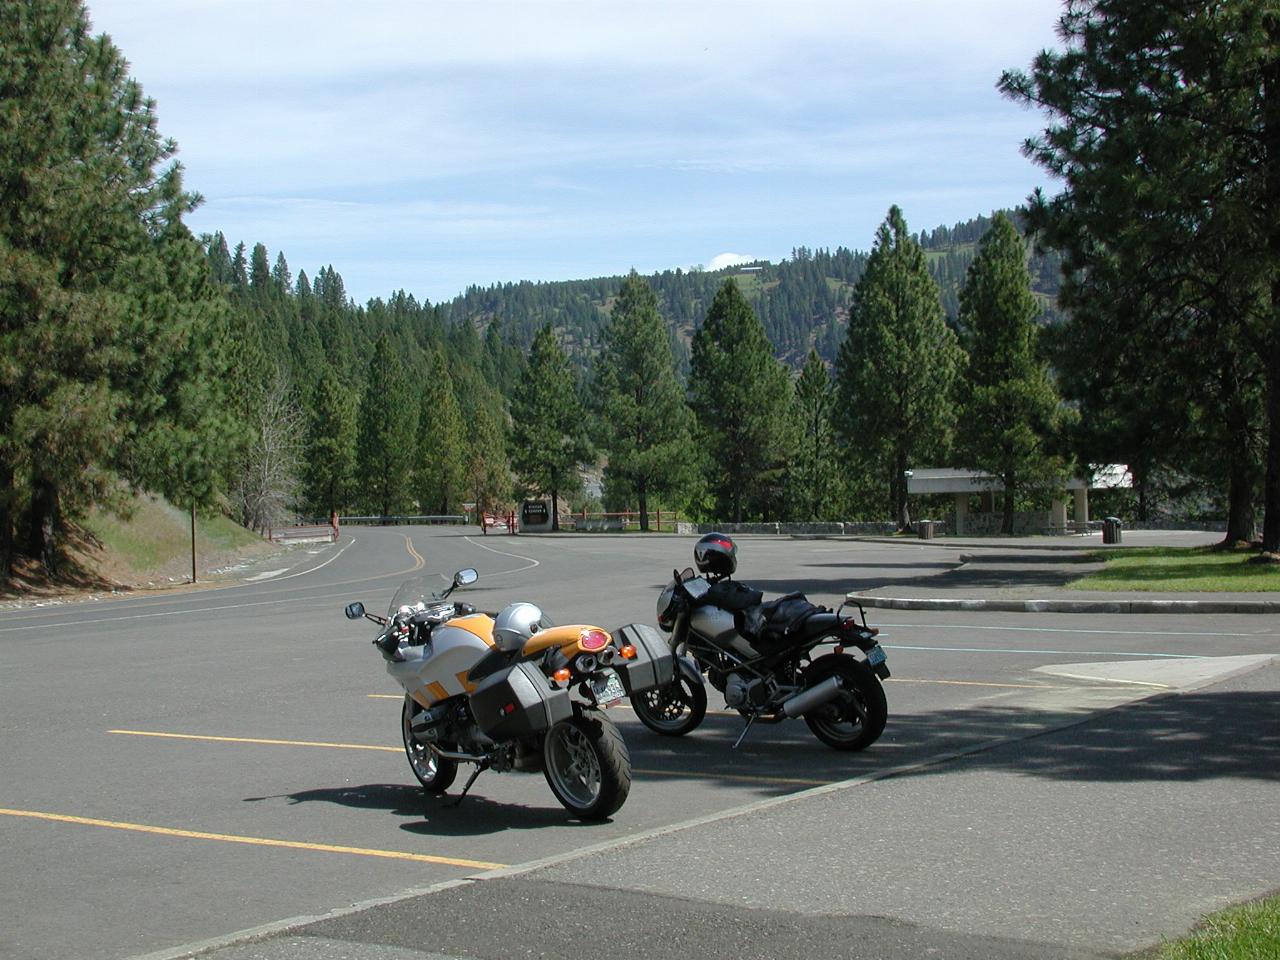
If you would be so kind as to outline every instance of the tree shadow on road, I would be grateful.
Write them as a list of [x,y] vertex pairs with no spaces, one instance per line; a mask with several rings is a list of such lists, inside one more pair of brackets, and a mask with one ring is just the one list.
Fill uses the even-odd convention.
[[[1107,782],[1190,782],[1234,778],[1280,782],[1280,695],[1273,692],[1212,691],[1164,695],[1091,716],[1068,729],[1052,729],[1079,720],[1080,714],[1043,712],[1008,706],[981,706],[930,714],[890,717],[898,736],[911,738],[912,732],[947,727],[978,729],[1020,740],[956,760],[967,769],[975,768],[1060,780]],[[937,776],[956,768],[945,762],[908,771],[909,776]],[[964,747],[963,738],[934,737],[939,753]],[[1036,730],[1054,731],[1037,736]]]

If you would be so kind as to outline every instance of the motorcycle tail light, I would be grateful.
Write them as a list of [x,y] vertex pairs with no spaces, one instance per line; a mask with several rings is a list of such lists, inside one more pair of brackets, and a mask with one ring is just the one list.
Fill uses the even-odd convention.
[[847,631],[864,631],[871,636],[875,636],[879,634],[879,629],[872,627],[864,627],[852,618],[847,618],[840,623],[842,628]]
[[620,648],[619,652],[623,659],[629,660],[634,659],[637,655],[636,648],[630,644],[626,644]]
[[554,672],[553,679],[558,682],[563,683],[568,682],[571,678],[571,671],[567,668],[562,667]]
[[610,636],[602,630],[594,629],[581,631],[580,640],[580,644],[583,649],[591,651],[598,650],[608,646],[610,642]]

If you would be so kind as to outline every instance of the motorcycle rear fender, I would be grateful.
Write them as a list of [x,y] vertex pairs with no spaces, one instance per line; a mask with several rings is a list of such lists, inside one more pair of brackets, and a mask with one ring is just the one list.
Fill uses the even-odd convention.
[[617,659],[612,665],[621,679],[628,696],[668,684],[675,678],[675,660],[670,641],[654,628],[646,624],[634,623],[619,628],[614,635],[621,644],[633,646],[637,655],[631,660]]
[[521,656],[530,657],[551,647],[558,647],[568,659],[572,659],[577,653],[590,652],[581,643],[582,637],[592,631],[598,631],[609,637],[608,632],[599,627],[585,624],[573,624],[544,629],[532,635],[521,651]]
[[522,661],[482,679],[469,698],[471,712],[478,726],[490,738],[501,741],[543,734],[555,724],[573,715],[569,689],[554,689],[536,664]]

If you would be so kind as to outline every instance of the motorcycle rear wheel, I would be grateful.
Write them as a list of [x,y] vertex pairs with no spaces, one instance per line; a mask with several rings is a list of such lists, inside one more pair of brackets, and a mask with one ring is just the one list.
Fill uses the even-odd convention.
[[607,818],[620,808],[628,797],[632,774],[629,752],[616,726],[599,711],[584,709],[581,713],[555,724],[547,733],[544,743],[544,775],[553,793],[565,808],[582,819],[598,820]]
[[844,689],[839,697],[804,714],[803,718],[811,731],[820,741],[837,750],[854,751],[865,749],[879,738],[887,722],[887,703],[881,680],[867,665],[845,654],[833,655],[817,659],[806,673],[806,681],[810,687],[830,677],[837,677]]
[[402,736],[409,764],[415,776],[426,791],[430,793],[444,793],[455,780],[458,770],[457,761],[437,756],[428,746],[419,743],[414,739],[411,728],[413,717],[423,709],[410,697],[406,695],[402,712]]
[[636,715],[648,729],[665,736],[682,736],[697,728],[705,717],[707,706],[707,693],[701,677],[694,668],[688,667],[681,661],[677,663],[676,677],[664,687],[647,690],[632,697],[631,704]]

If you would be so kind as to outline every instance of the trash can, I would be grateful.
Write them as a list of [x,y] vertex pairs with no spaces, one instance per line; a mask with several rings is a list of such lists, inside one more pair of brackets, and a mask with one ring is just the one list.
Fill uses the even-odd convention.
[[921,539],[932,539],[934,538],[938,521],[923,520],[918,522],[917,527],[918,537]]
[[1119,544],[1122,540],[1122,522],[1119,518],[1113,517],[1106,517],[1103,523],[1103,544]]

